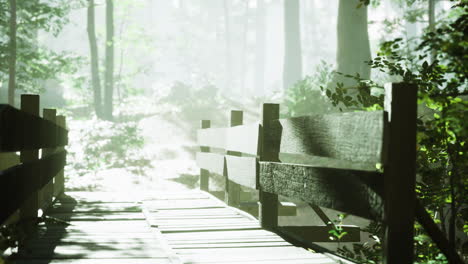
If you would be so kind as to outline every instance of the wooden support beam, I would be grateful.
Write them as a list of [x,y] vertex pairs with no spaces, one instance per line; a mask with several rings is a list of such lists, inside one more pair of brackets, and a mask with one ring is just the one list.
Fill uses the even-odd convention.
[[[283,202],[281,200],[278,204],[278,216],[296,216],[297,214],[297,207],[294,203],[290,202]],[[259,203],[257,202],[245,202],[241,201],[240,205],[240,209],[246,211],[247,211],[253,215],[253,216],[258,217]]]
[[[274,149],[270,143],[270,142],[279,140],[277,138],[273,138],[270,134],[264,132],[271,130],[272,121],[279,119],[279,104],[263,104],[262,109],[262,127],[260,135],[260,147],[261,145],[260,161],[266,161],[275,162],[279,161],[278,153],[279,153],[278,149]],[[259,189],[259,220],[262,227],[268,230],[273,230],[277,228],[278,224],[278,195],[270,192],[266,192],[260,184]],[[261,183],[260,174],[257,170],[257,183]]]
[[[205,169],[200,169],[200,189],[204,191],[209,191],[209,171]],[[210,127],[211,125],[211,121],[209,120],[202,120],[200,126],[201,129],[205,129]],[[203,152],[209,152],[209,147],[199,147],[201,148],[200,151]]]
[[[40,208],[45,210],[52,204],[54,191],[54,179],[52,178],[44,187],[40,192],[41,194]],[[56,138],[57,132],[57,127],[53,126],[46,126],[43,131],[43,133],[46,137],[46,141],[52,143],[50,144],[55,145]],[[56,124],[56,109],[43,109],[43,118],[48,121],[52,124]],[[42,149],[42,158],[46,157],[53,154],[56,150],[56,148],[52,147],[50,148],[46,148]],[[43,177],[45,175],[40,175]]]
[[[54,193],[52,194],[56,197],[60,196],[59,195],[64,193],[65,189],[64,169],[62,168],[55,178],[54,185],[53,190],[54,188]],[[66,129],[66,121],[65,116],[61,115],[60,115],[56,117],[56,124],[61,128]],[[61,151],[65,150],[64,146],[57,147],[57,151]],[[63,138],[58,138],[61,142],[62,145],[64,142]],[[65,135],[59,135],[62,137]]]
[[384,186],[385,190],[384,194],[385,208],[384,219],[385,233],[383,243],[383,258],[385,264],[391,264],[395,263],[404,264],[408,264],[413,263],[414,247],[414,232],[415,202],[416,198],[415,191],[416,143],[417,96],[417,86],[403,83],[392,83],[385,86],[385,109],[388,114],[388,134],[387,155],[384,167]]
[[[38,216],[39,202],[39,194],[36,190],[27,196],[25,201],[20,209],[20,221],[27,222]],[[35,116],[39,116],[39,111],[40,99],[39,95],[35,95],[23,94],[21,97],[21,110]],[[35,161],[39,158],[39,150],[24,150],[20,152],[20,159],[22,163],[30,162]],[[36,171],[34,175],[31,175],[29,181],[31,185],[37,185],[40,181],[40,172]],[[37,127],[30,131],[28,131],[30,135],[37,134],[41,133],[40,129],[41,128]],[[20,133],[20,131],[16,131],[16,133]]]
[[[225,201],[227,205],[235,207],[239,207],[240,203],[240,192],[241,190],[240,185],[230,180],[229,177],[228,171],[226,167],[226,160],[224,164],[225,168],[224,170],[225,182],[225,193],[226,191]],[[239,126],[243,124],[243,112],[236,110],[232,110],[230,114],[230,127]],[[226,154],[237,157],[241,157],[241,153],[236,151],[232,151],[228,150]]]
[[348,233],[339,240],[331,234],[329,233],[334,227],[325,225],[323,226],[282,226],[278,227],[282,232],[289,233],[299,236],[303,239],[312,242],[360,242],[360,228],[356,226],[352,226],[342,225],[343,231]]
[[320,167],[292,164],[287,164],[275,162],[260,162],[260,185],[263,190],[269,192],[315,204],[324,207],[333,209],[369,219],[382,220],[383,203],[381,198],[383,186],[382,175],[377,172],[348,170],[344,169],[324,168]]

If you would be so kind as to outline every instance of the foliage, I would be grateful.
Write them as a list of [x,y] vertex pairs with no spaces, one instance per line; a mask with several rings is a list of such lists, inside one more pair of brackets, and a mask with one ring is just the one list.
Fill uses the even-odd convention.
[[371,238],[371,242],[366,242],[362,244],[355,243],[351,249],[346,246],[338,248],[337,253],[349,259],[353,259],[360,263],[367,264],[374,264],[379,263],[381,258],[382,248],[380,237],[382,233],[382,227],[380,223],[376,222],[371,222],[369,225],[361,230],[362,231],[369,234],[369,238]]
[[[467,147],[468,129],[468,102],[464,96],[468,94],[467,79],[468,66],[467,62],[468,38],[465,33],[468,29],[467,11],[468,5],[465,1],[461,1],[453,9],[449,20],[439,24],[435,32],[426,32],[417,48],[419,55],[407,58],[404,40],[400,38],[383,43],[377,57],[368,63],[372,68],[392,76],[399,76],[403,82],[416,84],[419,88],[419,113],[417,127],[417,172],[420,177],[417,184],[417,195],[436,220],[441,223],[442,230],[446,233],[450,244],[459,251],[462,245],[455,237],[456,230],[461,230],[468,220],[468,215],[461,210],[467,205],[468,193],[468,177],[466,177],[468,169]],[[358,90],[357,96],[353,96],[348,90],[339,85],[335,90],[327,89],[326,94],[335,105],[342,107],[360,107],[368,110],[383,109],[383,95],[376,96],[370,92],[372,88],[382,89],[383,85],[370,80],[364,80],[357,76],[348,76],[358,81],[360,85],[352,88]],[[434,244],[420,226],[416,224],[416,263],[446,263],[445,257],[441,255]]]
[[342,237],[343,237],[348,234],[348,232],[344,231],[343,225],[342,227],[344,219],[348,216],[345,214],[338,214],[338,219],[333,220],[333,222],[328,223],[331,224],[333,228],[330,230],[327,232],[333,236],[329,238],[332,240],[334,240],[341,241]]
[[77,135],[76,142],[70,142],[74,145],[78,144],[83,147],[77,148],[71,148],[69,152],[72,160],[68,163],[73,165],[73,171],[80,176],[90,173],[95,173],[104,169],[117,168],[124,168],[133,173],[139,175],[143,175],[146,169],[151,167],[150,160],[145,157],[141,151],[144,141],[139,133],[136,122],[122,122],[120,123],[114,122],[95,120],[79,121],[80,127]]
[[325,62],[323,60],[316,68],[316,72],[311,76],[307,76],[302,80],[297,82],[296,84],[286,91],[286,95],[283,104],[286,109],[286,115],[291,116],[297,116],[320,112],[329,112],[332,110],[329,103],[320,91],[320,87],[330,83],[332,76],[331,66]]
[[[73,73],[82,59],[69,53],[60,53],[54,52],[44,46],[39,45],[38,40],[38,32],[41,30],[57,35],[68,21],[68,15],[71,10],[80,6],[81,0],[65,1],[56,0],[44,1],[34,1],[17,1],[17,70],[17,87],[25,91],[32,92],[39,92],[41,80],[59,78],[61,74]],[[8,79],[8,62],[10,57],[8,31],[9,33],[9,6],[7,0],[0,0],[0,36],[0,57],[0,81],[3,82]]]

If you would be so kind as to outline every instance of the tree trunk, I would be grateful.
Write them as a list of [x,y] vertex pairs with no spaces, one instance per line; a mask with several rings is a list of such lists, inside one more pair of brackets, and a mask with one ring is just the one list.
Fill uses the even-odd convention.
[[[429,0],[428,3],[428,23],[429,31],[431,32],[435,32],[435,16],[436,12],[435,7],[435,1],[437,0]],[[432,48],[430,59],[431,59],[431,63],[435,61],[436,59],[436,51],[433,49]]]
[[257,95],[263,96],[264,94],[265,67],[265,45],[266,39],[265,16],[265,0],[257,0],[256,15],[256,29],[255,60],[255,90],[257,91]]
[[[369,61],[371,59],[371,55],[368,32],[367,11],[367,6],[363,6],[357,9],[360,0],[339,0],[337,31],[337,72],[354,75],[358,73],[361,78],[368,79],[370,78],[371,68],[365,61]],[[354,86],[356,81],[337,75],[335,77],[335,82],[343,82],[345,87]]]
[[111,120],[113,117],[113,97],[114,75],[114,13],[113,0],[106,0],[106,44],[105,48],[106,56],[106,62],[105,77],[104,116],[107,120]]
[[16,5],[16,0],[9,0],[10,8],[10,23],[9,28],[10,26],[9,39],[9,72],[8,95],[8,102],[11,106],[15,106],[15,99],[16,77],[16,65],[17,53],[16,34],[17,30]]
[[242,72],[240,73],[241,75],[241,83],[240,83],[243,95],[243,96],[247,96],[248,94],[246,81],[248,72],[249,66],[247,62],[248,58],[248,40],[249,18],[249,1],[245,1],[244,12],[245,17],[244,18],[242,45],[241,66]]
[[285,90],[291,87],[298,81],[302,79],[302,63],[300,27],[300,9],[299,0],[284,0],[284,57],[283,80],[283,87]]
[[225,91],[230,92],[231,92],[232,72],[232,65],[231,38],[231,32],[229,2],[228,0],[224,0],[224,9],[225,31],[225,62],[226,66],[225,85]]
[[91,73],[93,93],[94,103],[94,107],[97,117],[102,118],[102,112],[101,83],[99,69],[99,60],[97,44],[95,29],[95,4],[94,0],[89,0],[88,4],[87,23],[87,30],[90,48],[91,64]]

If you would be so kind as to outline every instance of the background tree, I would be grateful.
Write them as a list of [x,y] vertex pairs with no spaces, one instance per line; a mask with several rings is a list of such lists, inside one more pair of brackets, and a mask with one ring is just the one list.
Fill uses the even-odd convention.
[[226,0],[224,0],[224,7],[223,5],[224,10],[224,14],[225,36],[225,62],[226,68],[225,85],[224,89],[228,91],[232,90],[231,89],[232,75],[232,61],[231,40],[231,32],[230,11],[230,1]]
[[[53,51],[47,47],[38,43],[38,31],[40,30],[57,36],[68,21],[68,15],[70,11],[81,6],[79,0],[75,0],[66,2],[56,0],[44,1],[20,1],[0,0],[0,34],[9,37],[0,40],[0,80],[3,89],[0,92],[6,96],[0,98],[3,103],[12,102],[15,95],[11,89],[29,92],[43,92],[45,81],[52,79],[58,79],[62,75],[75,72],[80,59],[70,53]],[[11,30],[13,16],[10,8],[16,3],[15,11],[16,17],[15,30]],[[16,60],[14,78],[9,78],[12,67],[13,60]],[[9,38],[12,33],[16,33],[14,39]],[[5,83],[9,83],[9,88],[6,89]],[[15,52],[12,51],[13,43]],[[15,82],[12,86],[10,82]]]
[[9,72],[8,95],[8,103],[13,106],[15,105],[15,98],[16,76],[16,57],[17,59],[16,52],[16,33],[17,31],[16,0],[9,0],[10,10],[10,15],[9,38]]
[[264,91],[265,71],[265,47],[266,39],[265,16],[265,0],[257,0],[256,13],[256,23],[255,34],[256,38],[255,47],[255,89],[258,95],[263,95]]
[[105,51],[106,55],[105,60],[106,67],[105,68],[105,75],[104,108],[104,118],[111,120],[113,117],[113,100],[114,78],[114,6],[113,0],[106,0],[106,38]]
[[[337,45],[336,62],[337,66],[336,71],[340,73],[353,75],[357,73],[364,79],[370,79],[371,67],[365,62],[371,60],[371,54],[368,30],[367,5],[362,3],[360,0],[339,0],[337,27]],[[353,86],[357,83],[351,79],[336,75],[335,82],[342,82],[345,87]]]
[[300,9],[299,0],[284,0],[284,55],[283,78],[283,88],[286,90],[298,81],[302,79],[302,52],[301,45],[300,22]]
[[95,4],[94,0],[88,0],[87,19],[87,30],[90,49],[90,53],[91,83],[93,90],[93,99],[95,112],[98,117],[102,117],[102,101],[101,96],[102,92],[100,76],[99,67],[99,59],[95,28]]

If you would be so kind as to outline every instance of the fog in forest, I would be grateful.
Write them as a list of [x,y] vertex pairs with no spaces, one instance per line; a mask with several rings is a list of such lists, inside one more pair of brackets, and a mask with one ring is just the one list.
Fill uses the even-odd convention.
[[[69,134],[67,165],[65,170],[66,188],[71,191],[133,191],[138,194],[160,190],[200,188],[200,169],[195,161],[198,153],[197,130],[201,128],[202,120],[210,120],[210,128],[228,127],[232,125],[231,109],[243,111],[239,125],[261,122],[263,103],[280,103],[279,117],[284,118],[345,112],[383,110],[384,83],[405,81],[420,84],[419,118],[425,128],[418,135],[418,166],[431,169],[421,171],[418,179],[424,182],[426,173],[436,175],[421,186],[441,186],[438,198],[426,201],[435,212],[445,212],[441,201],[466,200],[466,191],[458,189],[449,195],[451,169],[466,161],[466,144],[459,141],[466,136],[467,83],[466,74],[466,36],[461,29],[466,28],[466,3],[454,8],[459,1],[435,0],[127,0],[18,0],[15,8],[16,20],[12,20],[12,0],[0,0],[0,103],[20,107],[20,95],[26,93],[39,94],[41,108],[57,108],[57,115],[65,115]],[[298,215],[280,217],[280,224],[305,225],[318,219],[307,204],[292,199],[280,198],[286,202],[296,202]],[[326,209],[327,214],[341,224],[369,224],[368,220],[343,216],[337,211]],[[444,149],[448,144],[455,144],[460,158],[447,158],[439,152],[429,153],[431,149]],[[210,185],[213,191],[222,192],[226,181],[222,176],[213,174]],[[457,127],[437,130],[440,118]],[[424,262],[438,254],[430,253],[418,263],[447,263],[443,262]],[[259,195],[243,186],[242,191],[250,194],[252,200]],[[337,249],[336,243],[322,243],[326,248]],[[376,240],[364,232],[367,237],[363,239],[374,245]],[[371,164],[373,172],[381,170],[381,164]],[[458,181],[466,186],[467,181],[461,175]],[[11,153],[10,159],[19,162],[18,157]],[[466,242],[466,213],[463,238]],[[437,101],[438,95],[450,101]],[[423,141],[433,137],[437,142]],[[421,237],[421,245],[428,242]]]

